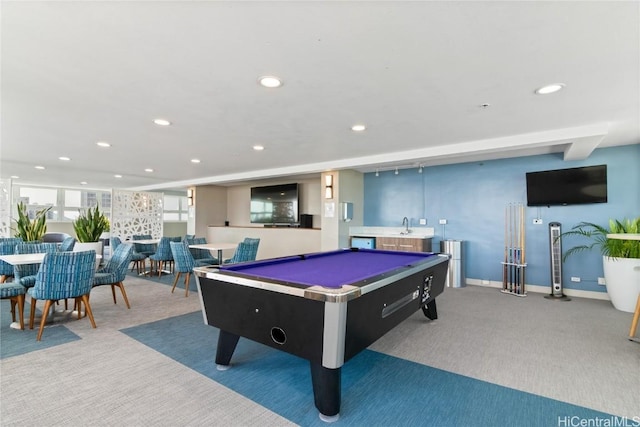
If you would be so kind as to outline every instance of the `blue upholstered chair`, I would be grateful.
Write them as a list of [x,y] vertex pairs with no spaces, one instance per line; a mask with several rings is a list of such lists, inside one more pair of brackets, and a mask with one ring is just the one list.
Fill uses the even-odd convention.
[[[203,266],[208,265],[219,264],[219,260],[211,255],[210,251],[206,249],[194,248],[188,248],[194,259],[196,266]],[[202,237],[195,237],[190,239],[186,239],[188,245],[197,244],[207,244],[206,238]]]
[[171,292],[173,293],[175,289],[181,273],[186,273],[185,280],[185,297],[188,297],[190,276],[195,265],[195,262],[188,246],[188,242],[170,242],[170,248],[173,256],[175,267],[174,272],[177,273],[173,285]]
[[34,286],[28,289],[27,293],[31,298],[29,329],[33,328],[37,300],[44,300],[45,304],[42,314],[39,331],[37,335],[37,341],[40,341],[49,311],[53,302],[63,299],[72,298],[76,299],[76,306],[80,307],[80,302],[84,303],[87,315],[90,319],[92,327],[96,328],[89,300],[89,295],[94,277],[96,254],[94,250],[79,252],[55,252],[47,253],[37,273]]
[[[14,281],[28,288],[33,287],[36,281],[36,276],[41,265],[37,263],[35,264],[30,264],[14,265]],[[58,243],[34,243],[24,242],[16,245],[15,248],[15,254],[51,253],[58,252]],[[94,265],[95,263],[95,257],[94,259]]]
[[[0,255],[10,255],[15,253],[15,246],[23,241],[19,238],[4,238],[0,240]],[[0,283],[4,283],[7,279],[14,276],[14,266],[5,262],[0,260]]]
[[17,305],[19,318],[20,330],[24,329],[24,307],[26,288],[19,283],[11,282],[0,283],[0,299],[11,299],[11,306],[12,322],[16,322],[15,313],[15,308]]
[[[136,268],[139,275],[144,271],[145,262],[147,255],[141,253],[135,252],[135,245],[132,245],[131,258],[130,262],[133,262],[134,264],[132,268]],[[117,237],[110,237],[110,247],[114,254],[118,246],[122,244],[121,238]]]
[[256,258],[259,243],[259,239],[251,239],[253,240],[248,242],[246,241],[240,242],[232,258],[225,261],[225,263],[237,263],[249,261],[254,261]]
[[70,237],[65,238],[61,243],[58,249],[63,252],[69,251],[73,251],[74,246],[76,242],[75,238],[70,236]]
[[136,240],[148,240],[154,238],[149,234],[145,234],[141,235],[133,235],[132,238],[134,241],[134,251],[146,255],[147,257],[154,254],[156,251],[156,244],[143,244],[135,243]]
[[260,240],[259,238],[245,238],[243,242],[240,242],[232,258],[225,260],[225,264],[230,263],[236,263],[250,261],[254,261],[256,258]]
[[119,244],[116,248],[106,265],[95,273],[93,281],[93,287],[104,285],[110,285],[111,287],[114,303],[117,304],[116,299],[115,286],[119,287],[126,305],[130,310],[130,305],[123,284],[133,251],[133,244]]
[[173,262],[173,256],[171,250],[170,244],[171,240],[167,237],[162,237],[159,242],[155,253],[149,256],[152,265],[151,267],[152,273],[154,270],[154,265],[157,270],[159,277],[161,274],[163,269],[166,268],[168,262],[171,269]]

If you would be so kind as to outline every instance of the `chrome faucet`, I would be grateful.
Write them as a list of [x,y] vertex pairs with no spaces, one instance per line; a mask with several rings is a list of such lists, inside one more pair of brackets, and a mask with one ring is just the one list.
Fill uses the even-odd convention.
[[401,234],[409,234],[410,230],[409,229],[409,221],[407,217],[404,217],[402,221],[402,225],[406,228],[405,229]]

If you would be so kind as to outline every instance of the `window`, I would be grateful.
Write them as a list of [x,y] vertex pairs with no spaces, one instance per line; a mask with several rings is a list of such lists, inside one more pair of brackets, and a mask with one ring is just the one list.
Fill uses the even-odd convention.
[[188,213],[187,196],[171,195],[164,195],[164,208],[163,221],[187,221]]
[[32,219],[35,215],[35,212],[48,206],[53,206],[47,215],[47,220],[56,221],[69,222],[74,220],[80,215],[80,210],[98,205],[108,218],[110,216],[111,202],[111,195],[110,191],[90,190],[62,189],[14,185],[14,200],[23,201],[27,206],[28,213]]

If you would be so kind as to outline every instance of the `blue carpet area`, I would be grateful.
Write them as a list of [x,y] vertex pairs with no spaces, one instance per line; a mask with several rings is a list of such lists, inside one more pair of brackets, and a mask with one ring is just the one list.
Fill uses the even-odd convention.
[[[332,425],[357,426],[427,425],[438,426],[558,426],[558,418],[577,416],[583,419],[610,418],[608,414],[440,370],[366,349],[342,367],[342,401],[340,419]],[[125,334],[294,422],[303,426],[327,426],[319,418],[313,400],[309,363],[302,359],[241,338],[232,360],[232,368],[226,371],[217,371],[214,362],[218,330],[203,323],[202,313],[195,312],[188,314],[122,330]]]
[[10,300],[2,300],[0,304],[0,359],[25,354],[34,351],[52,347],[81,339],[80,337],[72,332],[61,324],[53,324],[45,327],[40,343],[36,340],[39,324],[34,325],[33,331],[28,328],[28,320],[30,307],[28,302],[25,306],[25,330],[14,329],[10,328],[11,321]]

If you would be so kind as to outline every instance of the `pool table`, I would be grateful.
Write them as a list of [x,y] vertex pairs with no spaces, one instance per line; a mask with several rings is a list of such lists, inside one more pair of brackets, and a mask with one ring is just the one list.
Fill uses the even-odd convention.
[[351,248],[332,251],[278,258],[217,267],[202,267],[194,269],[197,281],[205,323],[220,329],[216,357],[218,369],[228,368],[239,338],[244,337],[309,360],[315,404],[323,421],[334,421],[339,418],[342,365],[419,309],[430,319],[437,319],[435,297],[443,291],[448,264],[448,255],[440,254],[389,251]]

